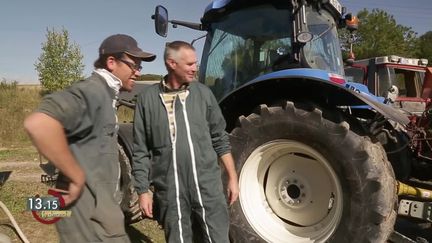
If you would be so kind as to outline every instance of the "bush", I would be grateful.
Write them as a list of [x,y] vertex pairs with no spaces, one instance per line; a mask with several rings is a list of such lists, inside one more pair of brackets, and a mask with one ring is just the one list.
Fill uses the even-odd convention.
[[15,90],[17,87],[17,81],[8,82],[6,79],[2,79],[2,81],[0,83],[0,89],[3,90]]

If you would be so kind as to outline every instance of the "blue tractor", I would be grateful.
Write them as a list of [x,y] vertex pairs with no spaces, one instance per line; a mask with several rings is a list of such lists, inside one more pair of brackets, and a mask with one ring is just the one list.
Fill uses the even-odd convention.
[[[230,239],[235,242],[386,242],[392,235],[397,214],[397,183],[392,165],[387,158],[383,145],[394,137],[386,128],[395,124],[406,126],[409,122],[406,116],[387,105],[379,102],[346,84],[344,77],[343,62],[337,29],[346,27],[346,23],[352,16],[345,13],[345,8],[336,0],[215,0],[206,8],[200,24],[168,19],[168,10],[158,5],[154,15],[156,31],[160,36],[166,36],[169,23],[184,26],[206,32],[198,79],[214,92],[227,122],[227,130],[230,134],[233,154],[239,176],[240,194],[239,200],[230,209],[231,220]],[[126,155],[130,155],[130,134],[124,128],[120,135]]]

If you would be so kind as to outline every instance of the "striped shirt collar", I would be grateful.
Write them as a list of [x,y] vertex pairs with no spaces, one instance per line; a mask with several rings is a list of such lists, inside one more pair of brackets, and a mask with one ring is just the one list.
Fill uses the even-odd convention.
[[177,89],[173,89],[169,87],[166,83],[167,75],[163,77],[161,81],[161,86],[164,93],[171,93],[171,92],[175,93],[187,90],[189,88],[189,84],[188,83],[184,83],[181,87]]

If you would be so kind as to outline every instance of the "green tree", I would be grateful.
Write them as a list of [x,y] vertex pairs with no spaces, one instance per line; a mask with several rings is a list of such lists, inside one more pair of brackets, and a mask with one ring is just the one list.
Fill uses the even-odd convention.
[[47,29],[46,42],[42,44],[42,52],[35,65],[36,71],[38,72],[39,80],[43,88],[43,93],[50,93],[59,90],[61,90],[70,85],[74,82],[83,79],[83,72],[84,66],[82,62],[83,56],[78,45],[70,42],[68,31],[63,28],[59,31]]
[[417,57],[421,58],[425,58],[429,60],[429,66],[432,66],[432,31],[429,31],[419,37],[418,42],[418,52]]
[[393,16],[382,10],[374,9],[370,12],[365,9],[358,13],[359,22],[359,26],[354,43],[353,49],[357,59],[367,58],[371,57],[389,55],[391,54],[410,57],[414,56],[416,52],[415,48],[416,46],[416,33],[411,28],[397,24]]

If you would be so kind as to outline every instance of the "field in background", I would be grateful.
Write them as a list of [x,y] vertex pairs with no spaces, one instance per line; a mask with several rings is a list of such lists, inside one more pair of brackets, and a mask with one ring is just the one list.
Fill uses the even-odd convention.
[[23,129],[23,119],[35,109],[40,101],[40,87],[37,85],[22,85],[6,84],[2,83],[0,86],[0,148],[10,148],[31,145]]
[[18,85],[15,83],[0,82],[0,160],[19,161],[28,161],[37,160],[39,156],[35,148],[32,147],[30,141],[23,128],[23,124],[24,118],[32,112],[36,108],[40,101],[40,85]]
[[[24,161],[25,160],[35,160],[39,157],[37,152],[33,147],[28,137],[23,128],[23,122],[26,116],[27,116],[36,109],[41,100],[41,96],[40,93],[41,89],[40,85],[19,85],[12,83],[1,82],[0,85],[0,160]],[[118,113],[118,118],[119,122],[131,122],[133,117],[133,110],[125,107],[120,107]]]

